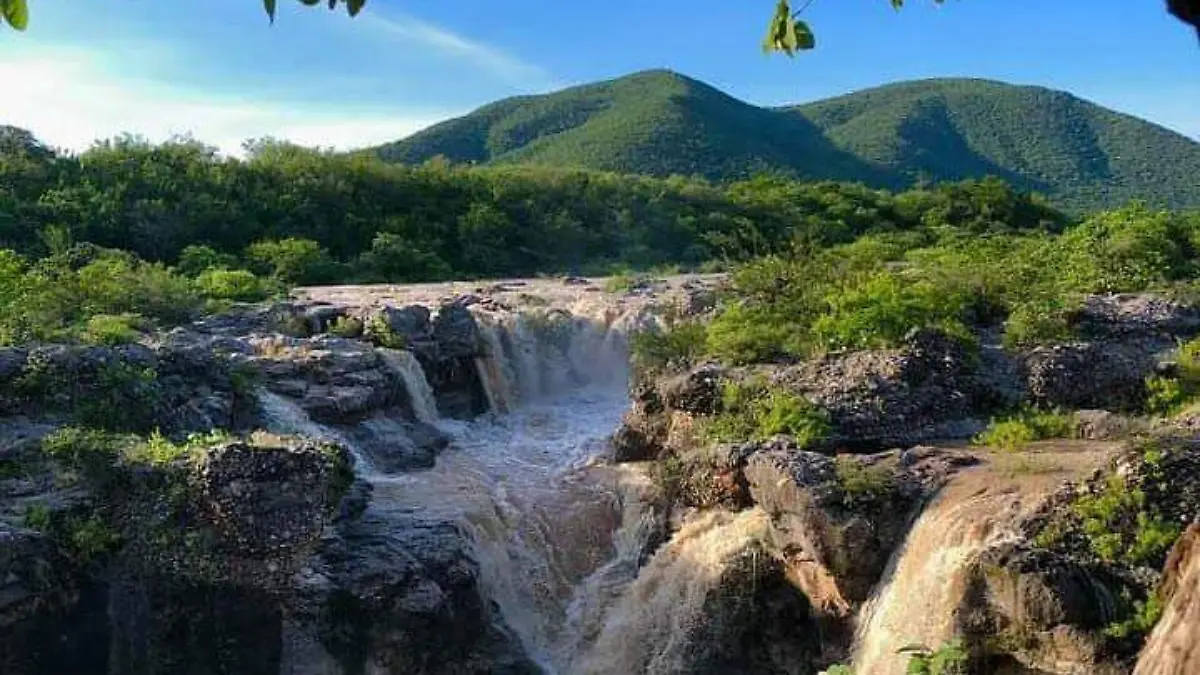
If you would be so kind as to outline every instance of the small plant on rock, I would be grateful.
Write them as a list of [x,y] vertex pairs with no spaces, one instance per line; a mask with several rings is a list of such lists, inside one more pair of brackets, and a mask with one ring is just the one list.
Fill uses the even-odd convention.
[[782,388],[772,387],[756,381],[726,383],[722,393],[722,411],[704,424],[704,434],[714,441],[765,440],[777,435],[790,435],[802,446],[810,445],[826,438],[830,430],[827,414],[800,395]]
[[906,671],[907,675],[965,675],[968,671],[969,655],[962,640],[955,640],[941,646],[936,650],[932,650],[923,645],[911,645],[900,648],[899,653],[908,655],[910,659]]

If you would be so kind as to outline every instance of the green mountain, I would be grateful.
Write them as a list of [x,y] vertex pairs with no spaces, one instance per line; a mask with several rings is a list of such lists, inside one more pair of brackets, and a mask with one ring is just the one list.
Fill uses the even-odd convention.
[[609,81],[576,87],[550,94],[506,99],[374,150],[385,160],[415,164],[441,154],[454,162],[548,164],[657,175],[696,174],[719,180],[741,178],[763,170],[774,170],[804,178],[860,181],[877,187],[904,187],[920,181],[940,181],[997,175],[1024,189],[1040,191],[1061,207],[1078,210],[1112,207],[1136,198],[1167,207],[1200,207],[1200,143],[1140,119],[1118,113],[1056,90],[971,79],[936,79],[893,84],[799,106],[772,109],[749,105],[698,81],[667,71],[648,71]]

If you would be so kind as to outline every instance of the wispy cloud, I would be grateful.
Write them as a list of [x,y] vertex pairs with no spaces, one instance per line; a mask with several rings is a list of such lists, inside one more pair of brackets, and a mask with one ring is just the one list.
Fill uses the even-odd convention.
[[544,68],[524,61],[493,46],[479,42],[412,16],[391,14],[387,18],[377,14],[364,14],[360,19],[365,23],[395,39],[410,43],[417,43],[451,57],[464,61],[509,85],[525,91],[536,92],[561,87],[560,83]]
[[83,150],[95,140],[129,132],[157,140],[188,133],[231,154],[239,153],[242,140],[269,135],[307,145],[345,149],[396,140],[460,111],[396,111],[302,104],[281,100],[247,100],[225,97],[151,80],[125,77],[99,54],[80,49],[35,47],[11,51],[0,58],[0,81],[3,85],[4,104],[0,111],[0,123],[26,127],[52,146]]

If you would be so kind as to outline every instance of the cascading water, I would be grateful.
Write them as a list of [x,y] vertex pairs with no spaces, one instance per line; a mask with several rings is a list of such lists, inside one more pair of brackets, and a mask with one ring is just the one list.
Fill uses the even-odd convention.
[[862,610],[853,659],[855,672],[873,675],[904,675],[909,658],[897,651],[905,646],[917,644],[936,649],[959,636],[958,623],[972,564],[984,550],[1015,535],[1015,525],[1036,508],[1038,499],[1010,486],[997,485],[993,474],[982,472],[966,472],[955,478],[924,510],[910,531],[902,547],[895,553],[882,582]]
[[438,407],[432,387],[429,385],[421,365],[411,351],[380,348],[379,352],[384,361],[399,375],[404,383],[411,402],[414,414],[417,420],[429,424],[435,424],[439,419]]
[[[419,364],[409,352],[381,350],[384,360],[404,381],[417,418],[434,423],[453,439],[431,470],[386,476],[367,469],[359,473],[373,484],[372,508],[376,516],[456,522],[471,536],[484,590],[530,654],[549,674],[568,673],[571,661],[597,629],[599,618],[634,576],[654,519],[645,507],[649,481],[637,471],[596,461],[608,450],[607,440],[628,408],[628,358],[623,338],[611,335],[622,327],[607,320],[595,323],[560,314],[555,321],[475,309],[485,351],[475,362],[493,413],[470,422],[437,419],[431,391]],[[299,406],[286,398],[264,391],[261,403],[271,431],[338,440],[354,448],[345,436],[312,421]]]

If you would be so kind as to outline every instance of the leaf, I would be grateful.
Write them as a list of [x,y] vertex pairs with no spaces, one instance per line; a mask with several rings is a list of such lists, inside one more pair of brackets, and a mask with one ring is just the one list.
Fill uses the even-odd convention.
[[808,25],[804,22],[799,20],[795,20],[793,27],[796,43],[796,49],[803,50],[812,50],[815,46],[815,37]]
[[308,6],[314,6],[320,3],[321,0],[301,0],[299,1]]
[[264,0],[264,8],[270,19],[271,23],[273,23],[275,19],[276,12],[277,6],[277,0]]
[[762,43],[764,52],[783,51],[792,54],[787,48],[784,40],[788,25],[791,21],[790,3],[786,0],[779,0],[775,13],[769,24],[767,34]]
[[346,0],[348,13],[352,17],[358,14],[366,4],[366,0]]
[[17,30],[22,31],[26,29],[28,22],[28,9],[26,0],[3,0],[3,4],[0,8],[4,18],[10,26]]

